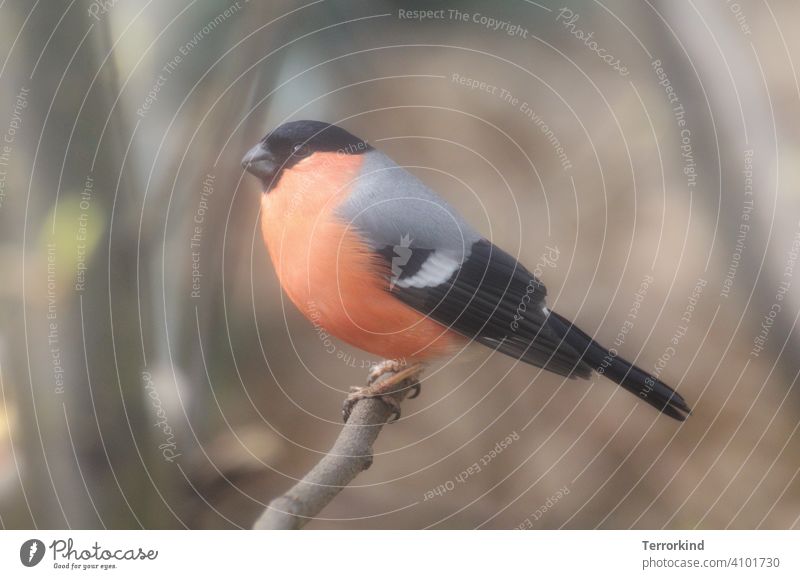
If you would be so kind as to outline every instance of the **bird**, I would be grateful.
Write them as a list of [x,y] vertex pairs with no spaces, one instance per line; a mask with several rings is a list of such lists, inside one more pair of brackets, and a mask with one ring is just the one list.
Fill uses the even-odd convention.
[[[367,387],[354,388],[345,401],[343,411],[345,423],[355,403],[362,398],[379,398],[391,407],[393,419],[400,419],[400,406],[392,395],[402,381],[418,377],[430,362],[452,356],[472,341],[521,361],[565,377],[587,379],[596,371],[669,417],[683,422],[692,411],[684,399],[664,382],[604,347],[566,318],[546,306],[547,287],[517,259],[480,234],[453,207],[410,172],[369,143],[337,125],[315,120],[297,120],[283,123],[265,135],[242,159],[242,168],[261,181],[260,224],[266,247],[284,293],[307,318],[343,341],[387,360],[371,370]],[[419,380],[412,380],[411,398],[419,394]],[[378,377],[391,370],[394,377],[378,381]]]

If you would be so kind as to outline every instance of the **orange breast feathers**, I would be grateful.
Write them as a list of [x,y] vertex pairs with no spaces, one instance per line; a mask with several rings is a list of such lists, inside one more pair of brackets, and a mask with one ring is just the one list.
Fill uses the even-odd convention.
[[345,199],[357,180],[362,161],[362,156],[318,152],[283,171],[278,183],[269,193],[262,195],[262,233],[282,287],[293,303],[310,319],[344,341],[383,358],[421,361],[451,353],[465,342],[462,337],[406,305],[388,293],[387,266],[369,248],[359,234],[335,213],[336,207]]

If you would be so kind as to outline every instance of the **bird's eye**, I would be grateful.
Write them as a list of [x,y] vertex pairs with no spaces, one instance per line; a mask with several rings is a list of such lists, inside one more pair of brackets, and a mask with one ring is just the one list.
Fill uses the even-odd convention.
[[311,153],[310,148],[307,143],[302,143],[294,145],[292,152],[293,156],[301,158],[306,157]]

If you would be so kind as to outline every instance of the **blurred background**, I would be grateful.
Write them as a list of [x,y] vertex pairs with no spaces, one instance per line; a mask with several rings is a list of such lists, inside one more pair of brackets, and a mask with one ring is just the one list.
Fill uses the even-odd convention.
[[604,343],[677,388],[695,410],[684,424],[669,420],[602,378],[589,382],[567,381],[480,348],[429,371],[421,397],[404,403],[404,418],[382,431],[373,466],[340,494],[309,528],[788,528],[800,526],[800,396],[798,392],[800,276],[800,113],[798,3],[788,0],[411,2],[379,0],[133,2],[129,0],[9,1],[0,5],[0,263],[0,522],[3,528],[248,528],[264,507],[320,459],[341,430],[340,407],[349,386],[363,383],[374,357],[318,333],[282,295],[258,231],[260,186],[239,167],[242,155],[273,126],[303,117],[337,123],[387,153],[448,199],[484,234],[542,275],[552,307]]

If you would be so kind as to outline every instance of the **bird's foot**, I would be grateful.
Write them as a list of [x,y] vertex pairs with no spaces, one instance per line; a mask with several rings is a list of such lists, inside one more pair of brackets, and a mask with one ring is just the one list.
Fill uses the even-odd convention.
[[[392,410],[388,422],[393,422],[401,417],[400,403],[393,395],[407,390],[411,392],[408,398],[414,398],[418,396],[421,390],[421,386],[419,382],[419,375],[423,368],[423,364],[413,364],[407,367],[395,361],[388,360],[372,368],[368,378],[368,385],[364,387],[351,387],[351,392],[347,397],[343,405],[342,413],[344,422],[347,422],[356,403],[360,400],[367,398],[378,398]],[[392,376],[383,380],[377,381],[379,377],[388,372],[395,372]],[[410,386],[398,386],[410,378],[415,379]],[[381,372],[375,373],[382,368]]]

